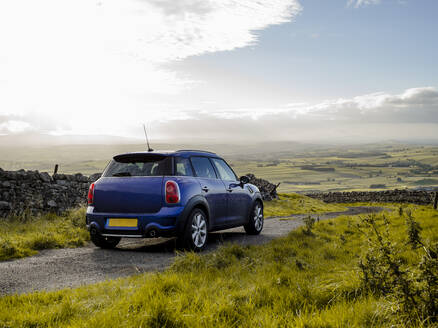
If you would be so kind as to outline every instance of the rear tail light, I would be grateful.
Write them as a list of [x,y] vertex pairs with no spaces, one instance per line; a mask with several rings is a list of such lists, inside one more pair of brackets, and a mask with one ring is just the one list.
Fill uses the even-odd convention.
[[179,202],[180,200],[180,193],[178,184],[174,181],[170,181],[170,180],[166,182],[165,189],[165,195],[166,203],[170,204],[174,204]]
[[88,198],[88,205],[92,205],[94,201],[94,191],[95,183],[92,183],[89,188],[88,195],[87,200]]

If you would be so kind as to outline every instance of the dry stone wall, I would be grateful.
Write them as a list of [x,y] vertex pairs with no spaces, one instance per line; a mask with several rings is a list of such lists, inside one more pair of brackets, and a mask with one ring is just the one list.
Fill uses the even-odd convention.
[[395,190],[362,192],[358,191],[348,192],[338,192],[316,193],[305,194],[307,196],[321,200],[328,203],[341,203],[364,202],[380,202],[411,203],[423,205],[432,204],[436,193],[427,191],[407,190]]
[[[51,175],[45,172],[19,170],[15,171],[5,171],[0,168],[0,217],[5,217],[12,214],[20,215],[25,211],[35,214],[49,212],[60,213],[70,208],[86,204],[87,193],[90,183],[96,181],[100,176],[99,172],[88,177],[78,173],[74,175],[60,174]],[[389,190],[387,191],[355,192],[343,192],[311,193],[306,195],[329,203],[374,202],[390,202],[424,204],[431,204],[434,199],[434,192],[409,190]],[[257,178],[253,174],[248,174],[251,183],[257,186],[260,190],[264,200],[270,200],[278,198],[276,190],[278,186],[266,180]]]
[[[87,193],[90,183],[96,181],[101,175],[97,173],[89,177],[79,173],[74,175],[60,174],[51,175],[46,172],[30,171],[21,170],[15,171],[5,171],[0,168],[0,217],[5,217],[12,214],[19,215],[26,211],[35,214],[50,212],[61,213],[70,208],[86,204]],[[248,174],[251,183],[256,185],[260,190],[264,200],[270,200],[278,198],[276,190],[277,186],[266,180],[256,178],[253,174]]]
[[279,184],[275,185],[266,180],[260,178],[256,178],[253,174],[246,174],[249,179],[249,183],[253,184],[253,185],[257,186],[260,191],[263,200],[269,201],[274,199],[278,199],[277,188]]
[[83,175],[79,173],[74,175],[58,174],[50,175],[46,172],[30,171],[21,170],[17,171],[5,171],[0,168],[0,217],[4,217],[13,214],[21,215],[25,210],[35,214],[47,212],[53,212],[60,213],[69,208],[81,205],[85,205],[86,201],[89,184],[98,178],[101,174],[95,174],[89,177]]

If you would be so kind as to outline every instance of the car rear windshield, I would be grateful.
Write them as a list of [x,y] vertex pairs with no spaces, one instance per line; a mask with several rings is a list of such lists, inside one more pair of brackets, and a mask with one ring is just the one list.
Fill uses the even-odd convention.
[[154,154],[137,154],[133,155],[121,155],[114,157],[103,174],[104,177],[128,177],[151,176],[155,176],[172,175],[172,158],[167,156]]

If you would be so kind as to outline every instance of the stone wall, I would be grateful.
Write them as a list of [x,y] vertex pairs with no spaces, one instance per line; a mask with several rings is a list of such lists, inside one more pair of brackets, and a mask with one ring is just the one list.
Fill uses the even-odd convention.
[[249,183],[250,183],[258,187],[260,191],[263,200],[269,201],[274,199],[278,199],[277,188],[279,184],[275,185],[266,180],[260,178],[256,178],[253,174],[246,174],[249,179]]
[[88,189],[91,182],[96,180],[100,175],[96,174],[89,177],[80,174],[70,175],[60,174],[50,175],[46,172],[30,171],[21,170],[17,171],[5,171],[0,168],[0,217],[4,217],[11,214],[22,214],[25,210],[29,211],[33,214],[48,212],[53,212],[60,213],[69,208],[86,204]]
[[[86,204],[88,190],[90,183],[98,179],[101,174],[95,174],[89,177],[83,175],[79,173],[74,175],[58,174],[50,175],[46,172],[30,171],[21,170],[17,171],[5,171],[0,168],[0,217],[4,217],[13,214],[21,215],[24,211],[29,211],[33,214],[52,212],[61,213],[67,209]],[[276,190],[277,186],[266,180],[256,178],[253,174],[248,174],[251,183],[256,185],[260,190],[264,200],[270,200],[278,198]]]
[[[101,177],[98,173],[88,177],[79,173],[74,175],[58,174],[50,175],[45,172],[18,170],[20,171],[5,171],[0,168],[0,218],[12,214],[21,214],[27,210],[34,214],[49,212],[60,213],[70,208],[86,204],[87,193],[90,183]],[[435,193],[427,191],[401,190],[389,190],[387,191],[355,192],[341,192],[313,193],[305,195],[329,203],[376,202],[390,202],[424,204],[432,204]],[[278,186],[266,180],[257,178],[253,174],[248,174],[251,183],[257,186],[260,190],[264,200],[270,200],[278,198],[276,190]]]
[[411,203],[423,205],[432,204],[434,197],[434,192],[410,190],[399,190],[395,190],[362,192],[358,191],[350,192],[338,192],[316,193],[305,194],[307,196],[321,200],[328,203],[341,203],[364,202],[384,202],[407,203]]

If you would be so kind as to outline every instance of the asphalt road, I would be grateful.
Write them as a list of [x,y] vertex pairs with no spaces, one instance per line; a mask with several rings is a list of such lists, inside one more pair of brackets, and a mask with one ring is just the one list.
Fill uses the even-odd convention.
[[[99,249],[91,244],[83,248],[44,250],[37,255],[31,257],[10,261],[0,262],[0,295],[22,293],[40,290],[51,290],[79,286],[150,271],[162,270],[169,266],[176,255],[175,243],[173,239],[123,239],[116,249],[110,250]],[[304,224],[302,219],[307,215],[295,215],[286,220],[280,217],[266,219],[262,233],[257,236],[246,235],[242,227],[210,234],[207,251],[213,250],[224,243],[255,244],[262,244],[274,238],[282,236]],[[343,214],[350,215],[382,211],[380,207],[354,207],[345,212],[330,213],[317,215],[321,220],[333,218]]]

